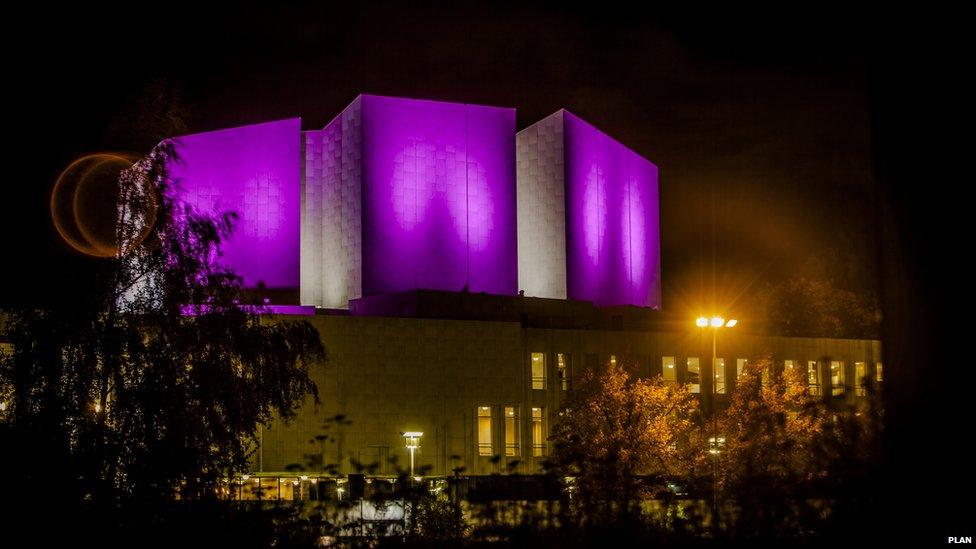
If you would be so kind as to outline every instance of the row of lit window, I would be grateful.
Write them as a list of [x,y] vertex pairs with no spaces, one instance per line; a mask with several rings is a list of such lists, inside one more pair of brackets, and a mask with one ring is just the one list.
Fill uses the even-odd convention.
[[[846,369],[844,361],[830,360],[830,388],[833,395],[842,395],[846,389],[845,376]],[[811,395],[822,395],[822,375],[818,360],[807,360],[807,384]],[[700,361],[698,357],[686,357],[686,381],[690,386],[690,392],[700,393]],[[726,382],[727,372],[725,358],[716,358],[715,378],[712,391],[718,394],[726,394]],[[862,396],[866,394],[865,384],[869,375],[866,362],[855,361],[855,394]],[[662,360],[662,369],[665,382],[676,383],[675,356],[664,356]],[[749,359],[739,358],[736,361],[736,379],[741,379]],[[879,384],[883,379],[883,367],[881,362],[875,364],[874,378]],[[783,360],[783,366],[788,370],[799,366],[799,360]],[[769,383],[770,369],[763,369],[761,383],[764,385]]]
[[[518,406],[503,406],[504,456],[513,457],[521,455],[520,432],[520,410]],[[493,435],[493,423],[492,410],[490,406],[478,406],[477,411],[478,453],[482,456],[492,456],[496,454]],[[546,445],[545,418],[544,409],[540,407],[531,407],[531,416],[532,457],[540,457],[545,455]]]
[[[531,381],[533,390],[545,390],[547,386],[546,354],[541,352],[532,352],[531,357]],[[840,395],[846,391],[844,361],[831,360],[830,365],[831,394]],[[699,357],[686,357],[686,382],[690,385],[691,392],[700,393],[701,365]],[[561,390],[569,390],[571,386],[570,367],[570,355],[565,353],[556,353],[557,373]],[[807,364],[807,376],[810,395],[822,395],[822,376],[818,361],[810,360]],[[716,358],[715,379],[712,385],[714,393],[725,394],[727,389],[727,371],[725,358]],[[865,382],[869,375],[866,362],[858,361],[855,363],[855,393],[860,396],[866,394]],[[677,383],[676,356],[663,356],[662,361],[662,375],[665,383]],[[735,366],[736,380],[741,377],[748,362],[746,358],[737,358]],[[883,374],[882,363],[877,362],[873,374],[875,381],[881,383]],[[798,366],[800,362],[795,360],[785,360],[783,364],[785,368],[791,369]],[[764,371],[762,382],[768,383],[770,371]],[[615,365],[616,357],[611,354],[610,363]]]

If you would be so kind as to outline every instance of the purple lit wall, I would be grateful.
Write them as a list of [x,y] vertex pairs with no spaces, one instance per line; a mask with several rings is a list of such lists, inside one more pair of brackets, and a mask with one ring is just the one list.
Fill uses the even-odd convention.
[[515,190],[515,109],[511,109],[364,95],[362,99],[363,203],[363,296],[413,289],[463,290],[501,294],[517,293],[516,207]]
[[591,301],[598,306],[629,305],[660,308],[660,266],[657,167],[564,109],[518,134],[518,183],[516,187],[515,109],[365,95],[359,96],[322,130],[302,132],[299,118],[176,138],[181,161],[172,171],[182,182],[181,197],[201,212],[237,211],[240,216],[234,235],[224,244],[222,261],[242,276],[246,287],[263,282],[268,288],[299,288],[302,305],[346,308],[350,299],[413,289],[480,292],[513,295],[522,287],[528,295]]
[[177,194],[199,212],[218,213],[233,211],[239,214],[233,235],[222,245],[223,255],[220,261],[243,277],[245,287],[253,287],[262,281],[268,288],[297,288],[299,284],[301,141],[300,118],[284,120],[174,138],[179,160],[170,170],[179,183]]
[[565,170],[567,292],[570,299],[588,300],[599,306],[630,305],[661,308],[659,228],[658,169],[655,165],[567,111],[563,111],[564,156]]

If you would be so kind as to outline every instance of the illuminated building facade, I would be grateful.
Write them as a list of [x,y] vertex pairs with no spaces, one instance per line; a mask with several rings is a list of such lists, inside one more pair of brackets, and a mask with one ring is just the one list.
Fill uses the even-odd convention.
[[518,292],[515,217],[515,109],[361,95],[321,131],[305,132],[305,175],[303,189],[302,270],[301,303],[330,308],[346,308],[350,299],[417,288],[513,295]]
[[223,262],[243,276],[245,285],[296,291],[302,305],[346,310],[352,300],[394,292],[419,289],[527,296],[590,301],[599,306],[631,305],[659,309],[661,303],[657,166],[563,109],[516,135],[515,109],[365,95],[360,95],[322,130],[302,131],[298,118],[175,138],[179,159],[172,168],[184,200],[202,212],[237,211],[238,227],[225,246]]
[[379,463],[377,474],[393,474],[392,457],[403,467],[409,458],[402,433],[424,433],[412,439],[416,469],[428,475],[447,475],[458,466],[473,476],[507,471],[506,462],[519,460],[513,471],[538,473],[549,450],[547,435],[564,399],[582,369],[623,360],[643,374],[690,385],[706,404],[727,399],[746,360],[770,352],[779,366],[806,370],[812,392],[827,398],[856,399],[862,391],[861,378],[880,375],[880,347],[877,341],[754,337],[732,331],[719,337],[716,366],[693,319],[670,319],[661,308],[658,166],[564,109],[516,133],[515,109],[365,95],[360,95],[321,130],[302,130],[299,118],[177,138],[179,189],[187,201],[204,211],[238,211],[240,227],[226,244],[223,260],[243,276],[246,286],[281,292],[273,300],[279,314],[301,314],[319,329],[330,360],[312,372],[320,391],[321,405],[307,404],[294,422],[264,427],[254,469],[273,474],[301,466],[315,470],[334,463],[342,474],[355,472],[354,463]]

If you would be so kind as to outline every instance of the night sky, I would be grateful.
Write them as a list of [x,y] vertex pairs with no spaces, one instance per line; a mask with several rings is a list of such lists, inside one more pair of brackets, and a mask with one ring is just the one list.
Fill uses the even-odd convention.
[[64,165],[84,153],[130,147],[109,130],[152,82],[161,79],[178,92],[195,132],[301,115],[305,129],[319,129],[360,92],[516,107],[519,130],[564,106],[660,166],[664,308],[695,313],[713,301],[726,309],[745,308],[753,292],[788,276],[832,277],[842,286],[871,292],[875,285],[875,204],[873,194],[865,19],[845,14],[714,13],[705,20],[698,14],[638,14],[601,7],[592,11],[395,9],[385,4],[365,9],[253,7],[230,13],[203,12],[198,8],[159,7],[160,13],[79,10],[25,15],[22,33],[4,36],[14,73],[8,134],[17,137],[16,152],[7,158],[15,176],[6,182],[3,223],[7,264],[25,267],[4,269],[0,303],[35,303],[72,298],[75,278],[91,263],[65,246],[52,228],[46,203],[55,177]]

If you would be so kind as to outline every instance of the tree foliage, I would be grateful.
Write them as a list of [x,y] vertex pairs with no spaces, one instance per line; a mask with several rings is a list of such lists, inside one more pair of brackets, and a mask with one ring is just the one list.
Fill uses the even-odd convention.
[[768,332],[773,335],[792,337],[878,338],[880,323],[880,314],[877,298],[840,288],[826,280],[802,277],[795,277],[777,285],[768,287],[759,297],[759,307],[766,322]]
[[220,242],[233,231],[234,213],[213,217],[192,211],[177,200],[167,167],[179,159],[171,145],[164,143],[119,178],[118,254],[105,263],[84,305],[43,310],[29,309],[11,312],[5,329],[13,350],[0,360],[0,382],[11,394],[2,422],[3,447],[23,449],[6,457],[26,491],[39,483],[56,486],[52,492],[97,508],[169,500],[176,496],[209,495],[223,476],[246,470],[258,425],[277,417],[289,420],[305,398],[318,399],[308,368],[325,357],[317,331],[307,322],[270,320],[252,306],[242,304],[241,278],[219,265]]
[[614,520],[618,514],[632,512],[631,504],[652,496],[666,479],[683,472],[681,467],[689,461],[682,455],[681,439],[692,429],[698,404],[685,386],[664,383],[660,376],[650,379],[640,379],[633,376],[625,366],[612,363],[599,370],[585,370],[570,395],[551,436],[555,446],[551,460],[553,472],[573,478],[574,495],[580,499],[585,516],[591,521]]
[[[567,523],[592,535],[594,527],[613,539],[675,540],[706,535],[747,542],[758,540],[809,541],[811,532],[822,532],[852,498],[861,503],[870,501],[880,448],[880,408],[873,387],[868,383],[869,397],[858,403],[828,402],[810,393],[803,369],[778,367],[767,355],[749,359],[726,403],[710,416],[699,415],[697,397],[689,393],[687,386],[663,383],[660,377],[637,380],[626,367],[612,364],[603,369],[585,371],[570,396],[551,437],[555,447],[550,472],[573,479],[568,486],[572,504]],[[655,498],[660,509],[651,515],[640,503]],[[672,488],[677,486],[687,501],[674,496]],[[719,517],[717,524],[707,517],[713,512]],[[857,499],[852,496],[855,484],[860,486]],[[856,516],[851,508],[846,516]]]
[[806,509],[797,509],[795,503],[803,503],[810,494],[809,488],[822,480],[826,473],[816,455],[823,441],[827,411],[820,398],[809,394],[804,373],[798,367],[778,371],[769,357],[759,357],[749,361],[738,379],[728,407],[719,413],[717,420],[718,429],[712,436],[718,437],[718,444],[713,444],[710,437],[705,451],[699,454],[703,460],[716,460],[718,500],[725,502],[720,508],[731,535],[747,538],[758,537],[773,538],[785,531],[795,531]]
[[767,356],[748,361],[738,379],[728,407],[720,415],[718,433],[724,440],[720,483],[731,493],[739,493],[762,477],[761,485],[789,488],[814,479],[819,474],[811,457],[823,431],[826,411],[820,399],[809,394],[804,373],[798,367],[775,372],[773,361]]

